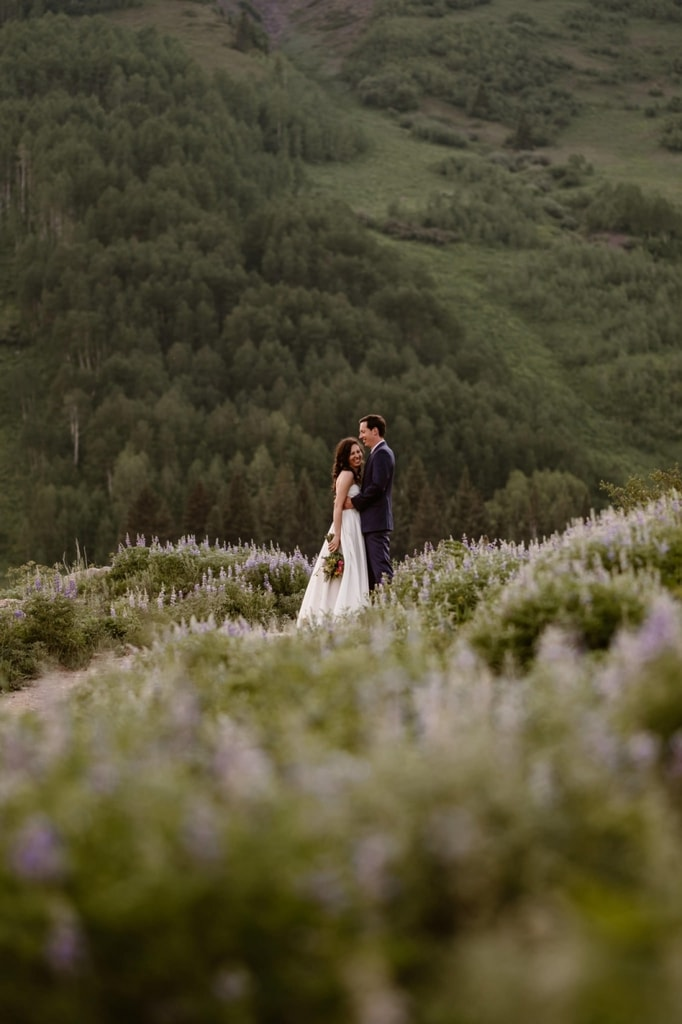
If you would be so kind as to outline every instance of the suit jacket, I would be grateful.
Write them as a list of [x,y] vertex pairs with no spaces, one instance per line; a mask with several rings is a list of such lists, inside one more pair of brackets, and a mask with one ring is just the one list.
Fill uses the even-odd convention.
[[393,531],[392,489],[395,466],[395,455],[385,442],[380,442],[370,453],[366,464],[360,493],[351,498],[352,505],[359,511],[361,519],[361,528],[363,533]]

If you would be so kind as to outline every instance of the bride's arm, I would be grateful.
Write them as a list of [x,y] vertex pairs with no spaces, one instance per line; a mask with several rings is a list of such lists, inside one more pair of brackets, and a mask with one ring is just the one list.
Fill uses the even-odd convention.
[[339,474],[336,481],[333,517],[333,539],[327,543],[330,552],[336,551],[340,547],[342,517],[344,505],[347,496],[354,479],[353,474],[350,470],[342,470]]

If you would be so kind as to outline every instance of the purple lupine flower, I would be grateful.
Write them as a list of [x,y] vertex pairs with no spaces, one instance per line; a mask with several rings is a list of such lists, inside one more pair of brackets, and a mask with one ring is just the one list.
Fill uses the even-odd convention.
[[49,932],[45,946],[45,957],[49,965],[58,974],[72,974],[77,971],[84,958],[85,947],[83,935],[76,914],[65,908],[60,908]]
[[627,742],[627,752],[630,758],[637,766],[646,768],[656,763],[660,751],[660,739],[650,733],[644,732],[639,732],[632,735]]
[[666,595],[662,595],[654,601],[648,615],[637,634],[637,654],[642,661],[649,661],[660,655],[664,650],[674,648],[678,634],[679,620],[676,607],[671,599]]
[[218,631],[228,636],[235,637],[246,635],[252,632],[252,628],[246,620],[242,618],[235,620],[231,620],[226,618]]
[[37,814],[26,822],[15,837],[10,854],[10,863],[17,876],[26,880],[39,881],[51,881],[63,877],[65,863],[62,843],[52,822],[44,815]]

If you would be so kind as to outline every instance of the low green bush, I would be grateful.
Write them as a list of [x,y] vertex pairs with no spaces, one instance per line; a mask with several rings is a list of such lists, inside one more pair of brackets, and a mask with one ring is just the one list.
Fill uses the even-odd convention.
[[535,573],[533,579],[522,577],[506,592],[501,602],[481,615],[468,635],[471,644],[495,670],[500,670],[507,660],[526,668],[536,655],[539,642],[549,626],[558,627],[570,636],[577,647],[590,652],[607,650],[619,630],[641,624],[656,583],[633,573],[619,573],[613,577],[583,572],[577,577],[566,568],[563,572],[550,569],[544,573]]
[[69,573],[58,567],[39,566],[32,562],[12,572],[12,606],[0,611],[0,679],[5,687],[14,687],[37,675],[50,662],[66,669],[83,668],[97,652],[151,644],[156,634],[170,624],[193,620],[233,620],[261,626],[282,624],[295,618],[310,574],[310,563],[298,552],[288,555],[275,548],[259,548],[253,545],[200,545],[184,539],[174,545],[154,543],[122,546],[107,567],[78,567]]
[[56,666],[68,670],[86,667],[96,652],[120,647],[134,635],[132,622],[125,623],[107,614],[98,614],[72,597],[63,594],[38,591],[14,605],[13,610],[0,613],[0,687],[12,689],[17,687],[24,681],[35,677],[48,666]]

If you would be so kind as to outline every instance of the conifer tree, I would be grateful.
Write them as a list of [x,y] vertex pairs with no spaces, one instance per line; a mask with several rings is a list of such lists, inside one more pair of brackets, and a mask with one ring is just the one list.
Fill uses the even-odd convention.
[[295,544],[304,554],[311,555],[317,551],[322,541],[322,531],[320,510],[318,506],[317,496],[312,486],[309,475],[304,468],[300,475],[296,493],[295,508],[295,520],[298,526],[298,536]]
[[197,480],[188,495],[183,520],[183,530],[186,534],[194,536],[199,542],[205,535],[207,522],[212,505],[211,499],[202,480]]
[[433,484],[426,478],[417,494],[417,498],[410,524],[408,539],[408,551],[421,551],[428,542],[435,546],[450,532],[448,522],[447,501],[441,482],[437,479]]
[[422,460],[419,456],[415,456],[410,461],[405,471],[396,476],[393,493],[394,497],[394,529],[391,546],[393,557],[401,557],[408,553],[412,553],[413,549],[410,545],[412,539],[411,534],[411,527],[420,499],[421,494],[427,482],[427,477]]
[[145,485],[129,507],[126,527],[131,540],[139,535],[144,537],[148,544],[155,537],[162,543],[173,539],[173,530],[170,514],[165,503],[150,486]]
[[296,506],[296,490],[291,471],[289,466],[281,465],[278,469],[270,496],[268,518],[273,530],[273,535],[269,538],[284,551],[292,551],[297,545],[301,524],[297,521]]
[[488,518],[483,497],[471,480],[468,466],[466,466],[461,476],[451,504],[450,517],[450,533],[457,541],[465,535],[472,540],[477,540],[482,536],[487,535],[489,530]]
[[235,459],[229,484],[225,504],[223,510],[223,527],[224,539],[230,544],[248,543],[254,538],[257,532],[257,527],[254,506],[247,483],[243,457],[240,453]]

